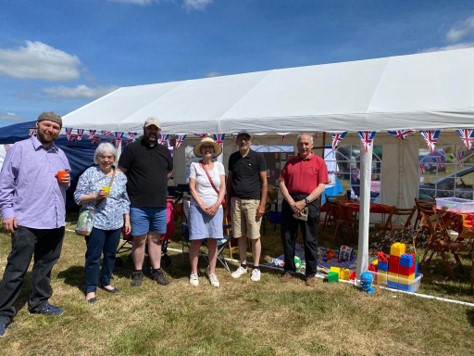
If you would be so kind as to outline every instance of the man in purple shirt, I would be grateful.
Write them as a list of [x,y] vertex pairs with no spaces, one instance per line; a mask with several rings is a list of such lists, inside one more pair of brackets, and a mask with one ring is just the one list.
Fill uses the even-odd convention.
[[12,249],[9,255],[0,288],[0,336],[4,336],[6,328],[16,313],[15,303],[19,295],[24,277],[34,254],[34,262],[32,272],[32,290],[29,296],[28,304],[29,312],[48,315],[63,315],[63,309],[49,304],[48,300],[51,296],[50,276],[53,267],[59,258],[65,229],[65,195],[70,183],[69,173],[64,175],[57,172],[71,170],[67,157],[54,143],[60,132],[62,125],[62,117],[52,112],[44,112],[37,119],[37,135],[16,143],[8,150],[0,175],[0,207],[4,229],[12,234]]

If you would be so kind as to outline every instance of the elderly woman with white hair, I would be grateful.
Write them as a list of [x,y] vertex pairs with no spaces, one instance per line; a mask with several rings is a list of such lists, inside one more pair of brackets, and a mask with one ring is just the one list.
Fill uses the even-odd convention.
[[[85,257],[85,286],[86,302],[91,303],[96,302],[96,291],[98,284],[105,292],[118,294],[119,290],[111,285],[111,278],[115,264],[117,247],[120,239],[121,228],[124,227],[126,233],[130,232],[131,228],[129,214],[130,202],[126,189],[127,178],[124,173],[115,168],[114,163],[117,158],[117,150],[111,143],[101,143],[97,148],[94,155],[94,161],[96,165],[89,168],[80,176],[74,197],[76,203],[82,205],[82,209],[94,209],[93,228],[89,236],[85,237],[87,246]],[[100,258],[103,253],[102,267]]]

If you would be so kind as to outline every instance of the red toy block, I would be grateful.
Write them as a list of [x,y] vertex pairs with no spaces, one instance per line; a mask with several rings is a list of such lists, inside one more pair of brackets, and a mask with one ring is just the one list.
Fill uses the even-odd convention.
[[390,255],[389,260],[389,272],[396,274],[398,274],[399,269],[400,265],[400,257],[392,255]]

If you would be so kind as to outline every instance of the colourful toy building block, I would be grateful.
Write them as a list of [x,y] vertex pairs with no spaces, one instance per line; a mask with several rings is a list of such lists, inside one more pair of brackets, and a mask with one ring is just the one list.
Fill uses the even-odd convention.
[[327,279],[328,283],[334,282],[338,282],[339,280],[339,273],[335,272],[329,272],[328,275]]
[[386,271],[380,271],[380,269],[377,273],[377,284],[381,286],[383,286],[387,284],[387,279],[388,279]]
[[391,255],[399,257],[406,252],[406,246],[404,243],[400,243],[398,242],[391,245],[390,254]]
[[389,266],[388,262],[383,262],[379,261],[378,266],[378,271],[382,271],[387,272],[388,270],[388,266]]
[[377,272],[377,266],[376,266],[372,264],[371,263],[368,267],[368,270],[372,272]]
[[338,274],[338,277],[341,277],[341,268],[339,267],[331,266],[329,271],[332,272],[334,272]]
[[403,278],[408,278],[412,275],[415,276],[416,268],[414,264],[412,267],[399,267],[398,275]]
[[389,260],[389,266],[388,271],[392,273],[398,274],[399,269],[400,265],[400,257],[394,255],[390,255]]
[[380,262],[384,262],[388,263],[388,259],[386,255],[383,251],[379,251],[378,254],[378,261]]
[[343,268],[342,270],[341,268],[340,278],[343,280],[349,280],[350,278],[350,270],[348,269]]
[[403,276],[399,275],[398,278],[398,284],[400,284],[407,285],[412,284],[415,278],[415,274],[414,273],[406,276]]
[[400,267],[411,267],[415,265],[414,257],[412,254],[408,254],[406,253],[400,256]]

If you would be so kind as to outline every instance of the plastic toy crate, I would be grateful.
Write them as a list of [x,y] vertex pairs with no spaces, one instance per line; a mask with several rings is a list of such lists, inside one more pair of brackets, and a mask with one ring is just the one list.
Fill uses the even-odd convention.
[[441,209],[461,213],[465,213],[474,212],[474,201],[466,199],[454,197],[447,197],[445,198],[436,198],[436,205],[437,209]]
[[419,274],[415,279],[410,279],[399,277],[394,276],[387,273],[370,271],[374,277],[373,284],[389,288],[403,290],[409,292],[415,292],[419,289],[423,275]]

